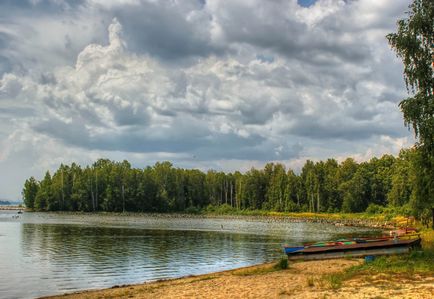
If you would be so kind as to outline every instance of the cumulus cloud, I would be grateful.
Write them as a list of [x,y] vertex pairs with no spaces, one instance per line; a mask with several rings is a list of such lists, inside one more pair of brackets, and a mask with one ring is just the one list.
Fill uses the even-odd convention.
[[293,166],[306,157],[316,159],[349,155],[364,157],[390,152],[397,153],[399,145],[411,143],[410,133],[405,129],[397,104],[405,95],[399,62],[388,47],[385,35],[394,30],[396,21],[406,9],[409,1],[341,1],[319,0],[305,7],[296,1],[237,1],[224,4],[220,1],[88,1],[6,2],[1,5],[14,15],[13,23],[1,9],[0,44],[0,136],[2,140],[0,163],[2,169],[23,155],[33,158],[29,162],[35,171],[55,167],[44,162],[47,150],[55,163],[77,159],[85,164],[95,157],[128,158],[142,166],[165,157],[184,167],[217,168],[225,170],[244,169],[271,161],[280,161]]

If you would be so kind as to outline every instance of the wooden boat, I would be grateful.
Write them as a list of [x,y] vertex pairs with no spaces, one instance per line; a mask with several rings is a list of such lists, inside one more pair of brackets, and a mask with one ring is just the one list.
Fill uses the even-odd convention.
[[357,238],[345,239],[341,239],[334,241],[325,241],[310,243],[304,243],[303,246],[296,246],[294,247],[284,246],[284,250],[286,254],[290,253],[304,249],[314,247],[324,247],[337,246],[354,244],[359,243],[377,242],[381,241],[385,241],[391,238],[392,237],[385,236],[387,237],[371,238]]
[[297,251],[305,249],[305,247],[303,246],[299,247],[301,246],[297,247],[292,247],[284,246],[285,255],[286,254],[290,254]]
[[312,247],[325,247],[329,246],[348,245],[361,243],[365,243],[376,242],[385,241],[390,239],[394,237],[386,236],[382,236],[384,237],[365,237],[353,238],[339,239],[335,241],[318,242],[312,243],[305,243],[304,246],[305,248]]
[[325,259],[347,257],[362,257],[370,255],[385,255],[407,253],[414,247],[420,245],[421,238],[405,240],[395,238],[395,239],[380,240],[376,241],[357,243],[339,245],[339,244],[320,247],[320,246],[306,246],[301,249],[295,249],[301,247],[285,247],[285,252],[288,256],[288,260],[308,260]]

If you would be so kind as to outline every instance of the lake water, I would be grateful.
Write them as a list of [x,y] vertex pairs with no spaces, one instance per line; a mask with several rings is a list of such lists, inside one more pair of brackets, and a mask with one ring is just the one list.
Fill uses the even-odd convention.
[[16,219],[17,211],[0,211],[0,298],[34,298],[39,296],[59,294],[79,290],[110,287],[116,285],[139,283],[153,280],[214,272],[271,261],[282,255],[282,244],[297,244],[308,241],[327,240],[349,235],[356,236],[375,234],[372,230],[352,227],[337,227],[329,224],[276,222],[269,219],[236,219],[131,215],[125,216],[81,214],[25,213]]

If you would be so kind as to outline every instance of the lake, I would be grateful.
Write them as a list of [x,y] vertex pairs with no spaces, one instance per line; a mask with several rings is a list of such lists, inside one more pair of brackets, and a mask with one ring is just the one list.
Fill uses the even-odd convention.
[[23,213],[17,218],[17,211],[0,211],[0,271],[2,278],[0,282],[0,298],[34,298],[39,296],[59,294],[87,289],[104,288],[112,286],[221,271],[271,261],[282,256],[282,244],[292,244],[297,245],[303,242],[334,239],[345,236],[360,236],[377,233],[371,229],[351,227],[338,227],[329,224],[309,223],[291,223],[264,218],[210,218],[171,216],[94,214],[44,213]]

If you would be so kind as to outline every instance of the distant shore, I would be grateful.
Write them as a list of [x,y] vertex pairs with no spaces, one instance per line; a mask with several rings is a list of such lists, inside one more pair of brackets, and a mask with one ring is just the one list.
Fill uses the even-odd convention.
[[11,205],[0,205],[0,210],[24,210],[25,208],[21,206]]
[[334,287],[327,278],[330,275],[342,272],[351,267],[364,263],[359,259],[338,259],[334,260],[314,261],[299,262],[291,264],[287,270],[275,270],[272,264],[267,264],[214,273],[133,285],[115,286],[109,289],[93,290],[43,298],[49,299],[104,298],[283,298],[287,297],[296,298],[430,298],[434,292],[434,277],[427,275],[380,274],[374,275],[362,275],[354,277],[339,288]]
[[[299,223],[301,222],[316,223],[323,223],[338,226],[346,226],[363,227],[388,230],[393,229],[397,226],[405,226],[405,218],[400,216],[386,220],[383,216],[375,215],[371,215],[363,213],[358,214],[324,213],[317,213],[297,212],[291,213],[260,211],[250,211],[247,213],[211,213],[207,212],[203,213],[152,213],[130,212],[78,212],[59,211],[55,212],[41,212],[44,213],[54,213],[80,215],[91,215],[93,214],[104,217],[118,216],[123,217],[146,217],[169,218],[207,218],[230,219],[238,219],[255,221],[260,220],[274,222]],[[14,206],[3,206],[5,210],[24,210],[28,212],[33,212],[22,207]],[[0,205],[0,210],[3,208]]]

